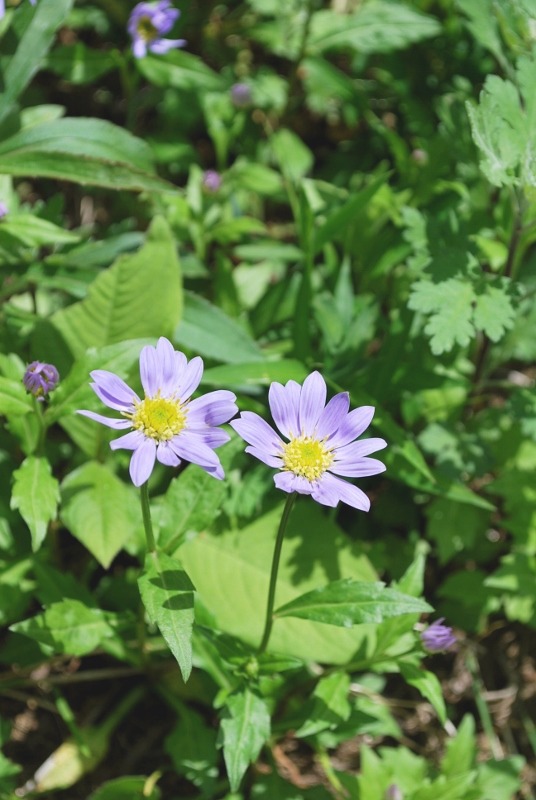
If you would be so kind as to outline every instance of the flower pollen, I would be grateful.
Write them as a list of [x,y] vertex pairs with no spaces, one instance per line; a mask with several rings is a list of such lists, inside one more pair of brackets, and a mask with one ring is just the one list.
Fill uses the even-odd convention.
[[131,418],[133,428],[139,430],[146,436],[160,442],[169,440],[181,432],[186,426],[187,410],[176,399],[156,397],[147,397],[136,405],[136,411],[131,415],[126,415]]
[[142,15],[139,19],[137,23],[137,32],[140,37],[146,41],[153,41],[158,35],[158,30],[154,25],[151,18],[147,15]]
[[326,448],[323,442],[308,436],[303,435],[298,438],[294,438],[284,446],[282,459],[285,469],[305,478],[310,481],[314,481],[320,478],[328,469],[333,461],[334,456],[332,452]]

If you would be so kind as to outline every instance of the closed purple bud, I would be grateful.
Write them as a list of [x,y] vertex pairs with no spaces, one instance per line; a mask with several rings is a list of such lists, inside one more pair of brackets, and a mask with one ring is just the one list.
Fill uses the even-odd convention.
[[54,365],[49,364],[37,361],[35,361],[28,365],[23,378],[23,383],[27,391],[33,395],[41,402],[44,400],[45,396],[55,389],[59,381],[59,375],[58,371]]
[[404,800],[403,794],[400,788],[395,784],[391,784],[387,789],[384,796],[385,800]]
[[252,101],[252,94],[250,86],[245,83],[235,83],[231,88],[230,93],[231,99],[234,105],[239,108],[244,108],[250,105]]
[[7,206],[4,202],[0,201],[0,219],[4,218],[8,213],[9,210]]
[[453,633],[452,628],[443,624],[444,618],[440,618],[421,632],[421,640],[424,647],[428,652],[432,653],[444,651],[456,643],[457,639]]
[[222,181],[220,174],[214,170],[206,170],[203,175],[202,182],[203,186],[208,192],[215,193],[220,189]]

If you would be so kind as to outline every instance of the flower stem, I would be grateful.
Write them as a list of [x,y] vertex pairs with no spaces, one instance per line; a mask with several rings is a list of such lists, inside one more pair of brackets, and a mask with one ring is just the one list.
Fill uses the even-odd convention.
[[143,520],[147,543],[147,549],[148,553],[152,553],[156,552],[156,544],[152,525],[148,489],[148,483],[147,481],[140,486],[140,494]]
[[266,650],[272,629],[273,621],[273,613],[276,585],[279,565],[283,541],[285,532],[290,514],[296,498],[296,493],[293,492],[288,495],[279,526],[274,549],[270,579],[264,630],[263,636],[258,651],[258,656]]

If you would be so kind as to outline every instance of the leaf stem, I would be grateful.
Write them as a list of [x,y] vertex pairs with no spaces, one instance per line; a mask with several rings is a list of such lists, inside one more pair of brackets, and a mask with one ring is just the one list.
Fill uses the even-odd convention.
[[281,553],[284,536],[290,514],[296,499],[296,493],[293,492],[288,495],[279,526],[275,543],[272,563],[264,629],[263,636],[257,652],[258,656],[266,650],[272,629],[273,621],[273,614],[276,584]]
[[149,500],[148,485],[148,480],[140,486],[140,494],[143,520],[147,543],[147,553],[156,553],[156,544],[152,524]]

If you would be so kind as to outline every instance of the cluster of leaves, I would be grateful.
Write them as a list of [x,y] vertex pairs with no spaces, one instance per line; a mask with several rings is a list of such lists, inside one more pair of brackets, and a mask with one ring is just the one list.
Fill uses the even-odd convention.
[[[487,712],[471,637],[484,649],[492,627],[511,625],[528,638],[536,626],[536,493],[533,476],[536,467],[534,185],[536,55],[531,38],[536,10],[532,0],[405,0],[369,0],[341,10],[313,0],[262,0],[185,8],[179,24],[189,48],[134,60],[125,28],[132,4],[46,0],[9,7],[1,23],[0,198],[9,211],[0,222],[0,343],[0,471],[0,616],[7,631],[0,648],[6,711],[0,722],[0,796],[90,797],[94,800],[130,798],[307,798],[508,800],[522,788],[523,759],[536,749],[530,722],[523,717],[505,758]],[[219,483],[192,464],[176,472],[158,465],[150,482],[158,554],[146,557],[138,494],[128,480],[127,453],[109,451],[110,431],[74,413],[81,408],[102,412],[87,377],[92,369],[109,369],[137,387],[139,350],[164,335],[188,355],[205,358],[203,388],[231,388],[242,407],[266,415],[266,389],[271,381],[298,380],[318,367],[333,391],[348,390],[353,405],[376,405],[375,430],[388,441],[386,475],[365,483],[374,503],[369,516],[299,501],[289,524],[277,590],[276,617],[269,650],[258,656],[275,532],[283,508],[267,467],[252,464],[235,438],[220,451],[227,479]],[[418,632],[421,615],[434,609],[468,637],[456,658],[475,683],[473,710],[488,737],[494,758],[477,758],[475,720],[446,707],[440,681],[425,658]],[[111,751],[117,726],[150,695],[170,721],[138,775],[98,773]],[[17,715],[24,692],[61,716],[64,730],[51,759],[29,764],[22,777],[8,717]],[[394,687],[432,707],[444,751],[434,759],[401,746],[404,723],[387,698]],[[33,359],[56,364],[62,381],[44,404],[23,390],[24,366]],[[307,789],[277,755],[289,738],[315,762]],[[102,686],[100,714],[90,715],[70,689],[70,680],[90,686],[92,707]],[[249,87],[251,102],[236,106],[230,88],[238,81]],[[358,743],[359,763],[340,763],[347,743]],[[217,168],[222,185],[210,189],[203,171]]]

